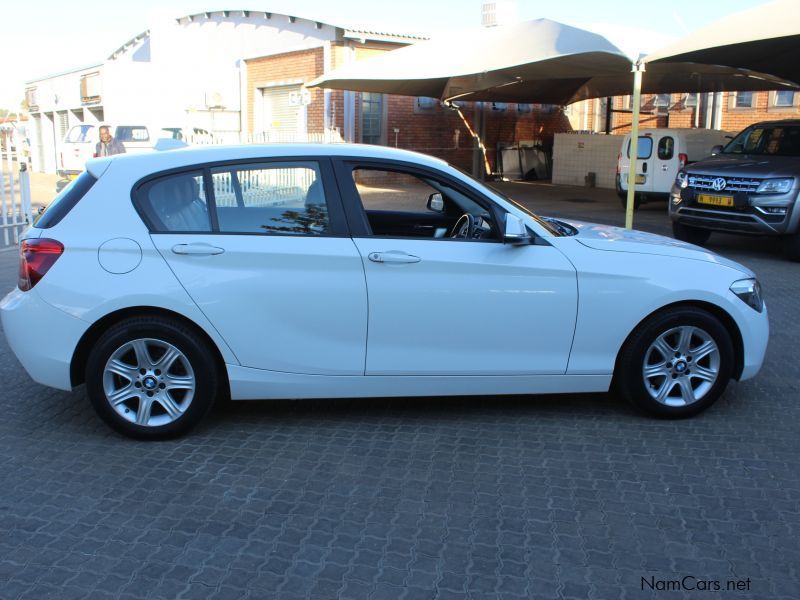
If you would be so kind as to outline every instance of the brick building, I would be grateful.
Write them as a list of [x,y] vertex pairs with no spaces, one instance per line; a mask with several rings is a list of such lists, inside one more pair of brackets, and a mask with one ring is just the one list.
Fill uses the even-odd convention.
[[[791,91],[757,91],[753,92],[724,92],[713,94],[672,94],[644,95],[641,109],[640,128],[668,127],[679,128],[704,127],[736,132],[759,121],[800,118],[800,93]],[[607,129],[613,134],[623,134],[630,131],[631,119],[631,96],[612,98],[611,126]],[[606,131],[606,98],[589,101],[589,119],[587,129],[601,132]],[[577,103],[576,108],[585,103]]]
[[335,40],[320,40],[319,47],[255,57],[246,59],[247,94],[247,133],[253,139],[287,140],[296,135],[325,135],[334,132],[346,141],[393,146],[438,156],[468,171],[475,171],[477,155],[471,130],[481,134],[491,172],[500,169],[497,158],[500,147],[516,143],[539,146],[549,151],[555,133],[573,129],[562,108],[548,105],[458,102],[459,111],[443,106],[437,99],[313,88],[305,89],[304,84],[350,62],[395,49],[414,41],[412,38],[376,32],[339,29]]

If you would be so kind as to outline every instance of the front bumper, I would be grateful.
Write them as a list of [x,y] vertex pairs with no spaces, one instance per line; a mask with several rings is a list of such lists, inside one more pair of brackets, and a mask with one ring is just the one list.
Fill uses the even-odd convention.
[[755,377],[763,365],[769,338],[769,321],[766,303],[761,313],[757,312],[743,302],[731,292],[732,300],[742,305],[736,319],[742,337],[743,351],[742,370],[737,380],[742,381]]
[[88,323],[70,315],[42,300],[35,290],[24,292],[16,288],[0,301],[0,318],[6,338],[12,350],[31,378],[39,384],[64,390],[72,390],[70,368],[73,355],[79,341],[88,328]]
[[[774,195],[763,195],[749,194],[737,199],[739,205],[735,207],[721,207],[699,204],[695,199],[698,192],[689,188],[683,189],[674,186],[670,195],[669,212],[671,220],[690,226],[732,233],[746,233],[758,235],[783,235],[797,232],[800,219],[800,212],[795,206],[797,192],[794,190],[788,194]],[[786,214],[776,214],[769,212],[769,208],[782,208],[786,210]]]

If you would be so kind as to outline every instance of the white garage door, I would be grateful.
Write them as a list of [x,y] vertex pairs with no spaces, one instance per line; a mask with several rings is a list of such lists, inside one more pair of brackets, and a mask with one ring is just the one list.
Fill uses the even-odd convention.
[[274,132],[280,134],[294,135],[305,131],[305,125],[304,121],[302,108],[299,104],[291,102],[291,98],[297,98],[301,89],[301,85],[290,85],[262,88],[263,100],[263,122],[265,131]]

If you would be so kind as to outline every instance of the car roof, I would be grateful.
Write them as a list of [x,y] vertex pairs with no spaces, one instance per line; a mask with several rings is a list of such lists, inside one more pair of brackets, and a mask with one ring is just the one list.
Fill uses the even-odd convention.
[[232,146],[214,145],[116,155],[111,157],[92,159],[87,162],[87,170],[98,178],[113,163],[115,171],[122,166],[137,177],[168,170],[210,163],[253,159],[276,158],[291,158],[307,156],[316,157],[353,157],[404,161],[432,167],[440,167],[448,165],[445,161],[428,155],[395,148],[362,144],[256,144]]

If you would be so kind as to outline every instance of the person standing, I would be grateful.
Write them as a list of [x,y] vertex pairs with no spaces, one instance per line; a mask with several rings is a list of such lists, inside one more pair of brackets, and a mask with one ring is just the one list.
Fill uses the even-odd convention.
[[119,141],[112,137],[108,126],[103,125],[99,129],[100,140],[96,145],[96,151],[95,155],[98,157],[103,157],[126,153],[126,150],[122,142]]

